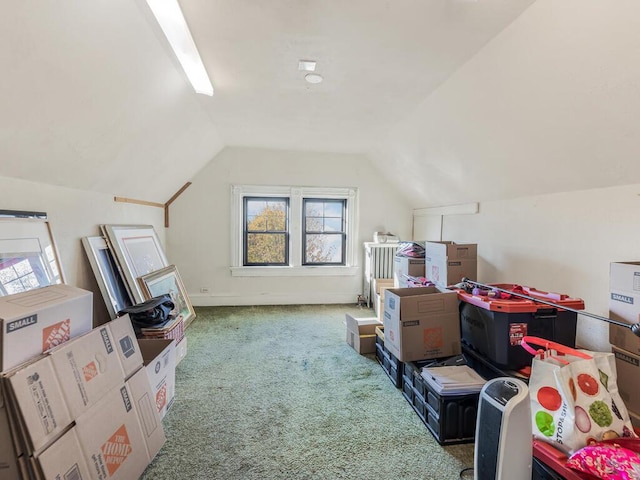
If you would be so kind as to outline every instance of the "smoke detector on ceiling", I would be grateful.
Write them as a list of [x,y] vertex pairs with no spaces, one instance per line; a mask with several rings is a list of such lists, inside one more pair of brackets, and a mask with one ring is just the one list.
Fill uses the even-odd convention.
[[305,80],[309,83],[314,84],[318,84],[322,82],[323,81],[323,77],[319,74],[314,73],[310,73],[306,75],[305,76]]

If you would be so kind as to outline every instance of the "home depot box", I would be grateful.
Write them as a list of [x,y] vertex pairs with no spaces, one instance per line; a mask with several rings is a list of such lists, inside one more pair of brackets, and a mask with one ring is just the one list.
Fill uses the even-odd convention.
[[105,394],[125,380],[125,364],[129,370],[135,362],[138,369],[142,366],[142,357],[129,319],[125,316],[116,319],[70,341],[3,374],[3,397],[10,407],[5,411],[16,434],[14,445],[17,454],[37,455],[59,437],[76,418],[103,398]]
[[111,389],[122,382],[132,373],[143,365],[143,360],[131,322],[127,315],[115,319],[57,348],[50,353],[50,358],[55,368],[57,380],[64,394],[67,407],[72,418],[76,418],[99,400]]
[[425,275],[425,258],[404,257],[396,255],[394,258],[394,288],[406,288],[408,285],[407,280],[407,275],[413,277],[421,277]]
[[73,426],[48,448],[43,453],[36,457],[29,457],[30,466],[37,478],[41,478],[45,480],[83,480],[92,478],[83,454],[81,445],[76,432],[76,427]]
[[442,241],[440,242],[426,242],[425,249],[426,262],[425,271],[426,278],[436,284],[444,287],[458,283],[465,277],[472,279],[477,279],[477,244],[465,244],[448,241]]
[[[629,324],[638,323],[640,314],[640,262],[615,262],[610,264],[610,281],[609,314],[611,319]],[[613,345],[636,354],[640,354],[640,338],[633,334],[629,328],[609,324],[609,342]]]
[[92,292],[63,284],[59,284],[8,296],[0,297],[0,321],[1,325],[0,338],[0,371],[8,370],[28,360],[33,357],[91,329],[93,320],[93,305]]
[[456,292],[436,287],[415,287],[417,288],[393,289],[387,290],[385,296],[384,325],[384,346],[400,361],[405,362],[457,355],[461,353],[458,302]]
[[129,480],[139,478],[146,467],[155,456],[166,440],[153,398],[145,370],[141,368],[125,383],[111,390],[100,402],[76,419],[76,431],[85,459],[91,472],[91,478],[95,480]]
[[375,326],[380,326],[383,324],[376,318],[355,318],[349,314],[345,314],[346,332],[346,342],[360,354],[375,353],[376,350],[375,343],[376,336],[375,331]]
[[631,352],[613,346],[612,350],[614,354],[617,374],[617,386],[621,397],[625,403],[626,409],[636,412],[640,412],[640,384],[638,381],[640,374],[640,356]]
[[161,418],[163,419],[174,400],[175,394],[175,378],[176,354],[175,341],[172,339],[139,339],[138,341],[144,364],[154,397],[156,408]]

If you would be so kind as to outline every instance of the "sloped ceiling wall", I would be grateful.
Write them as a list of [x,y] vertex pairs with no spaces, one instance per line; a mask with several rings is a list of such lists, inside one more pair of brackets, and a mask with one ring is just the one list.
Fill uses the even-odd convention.
[[8,177],[164,203],[187,181],[219,152],[223,145],[206,112],[201,107],[177,68],[167,68],[167,53],[135,1],[63,2],[45,0],[36,2],[16,2],[3,6],[4,13],[0,18],[0,63],[3,71],[0,80],[0,176]]
[[372,156],[393,182],[401,185],[416,207],[438,206],[640,183],[640,121],[640,34],[640,3],[628,0],[609,2],[598,0],[538,0],[397,125]]

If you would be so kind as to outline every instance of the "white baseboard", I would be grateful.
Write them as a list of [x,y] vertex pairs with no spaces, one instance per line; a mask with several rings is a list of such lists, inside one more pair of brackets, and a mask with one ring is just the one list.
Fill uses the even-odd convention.
[[234,295],[230,294],[226,295],[222,294],[215,295],[197,294],[188,294],[193,306],[241,306],[264,305],[292,305],[315,304],[357,304],[358,293],[337,293],[339,294],[315,293],[311,292],[309,293],[283,294]]

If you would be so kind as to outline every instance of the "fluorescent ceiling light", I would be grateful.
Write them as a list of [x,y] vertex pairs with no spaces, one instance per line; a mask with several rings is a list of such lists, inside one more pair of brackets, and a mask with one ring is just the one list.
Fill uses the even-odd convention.
[[177,0],[146,0],[151,10],[163,31],[182,67],[196,92],[210,96],[213,96],[213,87],[201,59]]
[[316,65],[316,61],[308,60],[299,60],[299,70],[302,71],[307,71],[311,72],[315,71]]

